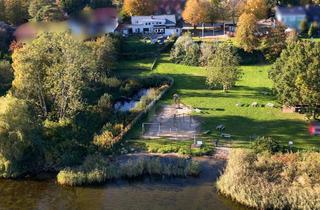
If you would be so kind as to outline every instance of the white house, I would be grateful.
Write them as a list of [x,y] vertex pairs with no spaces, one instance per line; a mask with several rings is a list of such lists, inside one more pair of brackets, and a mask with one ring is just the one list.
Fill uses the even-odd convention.
[[156,15],[154,16],[132,16],[131,19],[131,24],[127,26],[127,30],[123,30],[125,34],[157,34],[165,36],[176,35],[180,35],[181,33],[181,28],[177,27],[176,19],[175,15]]

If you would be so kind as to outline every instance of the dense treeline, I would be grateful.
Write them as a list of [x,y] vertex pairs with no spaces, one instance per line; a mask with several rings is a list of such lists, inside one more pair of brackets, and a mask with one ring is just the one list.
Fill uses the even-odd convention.
[[[14,177],[39,170],[56,170],[62,167],[77,165],[89,154],[98,151],[108,154],[112,152],[111,148],[116,142],[102,134],[110,134],[114,137],[119,134],[126,125],[136,116],[139,111],[143,110],[152,97],[156,97],[157,89],[165,84],[166,79],[162,77],[142,78],[117,78],[117,73],[112,71],[116,60],[119,47],[119,41],[118,37],[104,36],[92,41],[83,42],[75,40],[67,33],[44,33],[32,41],[15,50],[12,56],[12,70],[9,62],[0,62],[1,89],[4,93],[9,90],[6,96],[0,98],[1,109],[0,116],[0,177]],[[138,103],[133,112],[120,112],[114,109],[115,102],[131,97],[143,88],[157,88],[144,98],[145,103]],[[111,147],[101,147],[101,141],[105,145],[111,145]],[[99,136],[99,144],[96,143]]]

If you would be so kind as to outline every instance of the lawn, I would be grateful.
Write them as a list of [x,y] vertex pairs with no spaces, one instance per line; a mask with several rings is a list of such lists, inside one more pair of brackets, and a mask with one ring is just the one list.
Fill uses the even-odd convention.
[[[158,74],[167,75],[173,77],[175,81],[174,85],[167,95],[160,103],[172,103],[172,95],[176,93],[180,94],[182,98],[182,102],[202,110],[202,113],[194,113],[201,119],[202,129],[204,131],[210,130],[212,132],[204,137],[207,139],[216,139],[220,134],[214,129],[217,125],[221,124],[225,125],[226,129],[225,133],[229,133],[233,136],[231,140],[224,141],[235,147],[247,147],[250,140],[249,136],[271,136],[287,145],[289,141],[293,141],[296,147],[305,149],[319,146],[320,139],[317,137],[310,137],[308,133],[308,127],[303,115],[282,113],[281,108],[255,107],[248,106],[254,102],[264,105],[268,103],[272,103],[277,104],[274,96],[262,94],[265,92],[271,92],[272,82],[268,78],[268,70],[272,67],[268,65],[242,66],[243,74],[242,80],[238,82],[236,87],[228,93],[224,93],[220,90],[209,90],[205,83],[205,69],[200,67],[193,67],[175,64],[170,62],[167,55],[163,55],[160,60],[155,71],[146,71],[124,70],[120,73],[124,75],[127,74],[141,76],[152,74]],[[236,106],[237,102],[246,105],[242,107]]]

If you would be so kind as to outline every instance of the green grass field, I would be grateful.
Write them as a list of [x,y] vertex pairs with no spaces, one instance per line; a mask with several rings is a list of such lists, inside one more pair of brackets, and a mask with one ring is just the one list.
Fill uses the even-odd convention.
[[[158,74],[167,75],[173,77],[175,81],[174,85],[167,95],[160,103],[172,103],[172,95],[176,93],[180,94],[182,98],[182,102],[202,110],[202,113],[196,114],[201,121],[203,131],[212,131],[204,138],[209,139],[215,139],[220,135],[215,129],[217,125],[222,124],[226,127],[225,133],[229,133],[234,137],[230,140],[226,140],[234,147],[247,147],[250,140],[249,136],[271,136],[280,141],[285,145],[290,141],[293,141],[296,147],[305,149],[320,146],[320,141],[319,137],[310,137],[308,133],[308,124],[304,119],[304,115],[282,113],[281,108],[254,107],[248,106],[254,102],[264,105],[268,103],[272,103],[277,104],[275,96],[262,94],[265,92],[271,92],[272,85],[272,81],[268,79],[268,70],[272,67],[268,65],[246,66],[241,66],[243,73],[243,77],[237,84],[237,86],[228,93],[224,93],[220,90],[209,90],[205,83],[205,69],[200,67],[193,67],[175,64],[171,63],[167,55],[163,55],[160,60],[155,71],[143,71],[127,70],[121,71],[121,75],[129,75],[142,76],[152,74]],[[236,106],[237,103],[243,103],[243,107]],[[131,64],[136,65],[137,60]]]

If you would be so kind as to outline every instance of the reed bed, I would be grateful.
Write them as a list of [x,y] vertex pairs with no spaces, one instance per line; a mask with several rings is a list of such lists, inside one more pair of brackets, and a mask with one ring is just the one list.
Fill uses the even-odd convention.
[[232,151],[226,168],[223,174],[219,179],[217,183],[217,187],[220,192],[236,201],[248,206],[260,209],[320,209],[320,153],[311,152],[301,153],[297,153],[277,154],[273,155],[266,153],[260,155],[249,150],[238,149]]
[[89,156],[81,166],[77,168],[68,168],[59,172],[57,176],[57,182],[62,185],[73,186],[102,183],[108,181],[106,180],[121,178],[132,178],[147,175],[156,175],[172,177],[198,176],[200,172],[199,163],[189,158],[173,157],[149,156],[135,157],[122,159],[111,161],[106,160],[99,156]]

